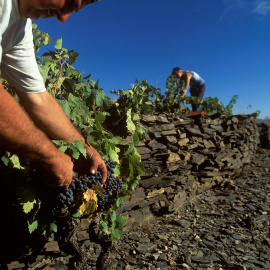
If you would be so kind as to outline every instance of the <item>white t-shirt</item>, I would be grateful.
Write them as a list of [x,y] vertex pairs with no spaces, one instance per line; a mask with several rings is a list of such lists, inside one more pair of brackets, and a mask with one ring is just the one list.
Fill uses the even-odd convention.
[[0,0],[0,65],[1,77],[5,78],[9,82],[19,90],[28,93],[38,93],[43,92],[46,90],[44,85],[42,76],[41,76],[36,62],[34,48],[32,32],[32,23],[30,19],[25,19],[20,17],[18,6],[18,0]]

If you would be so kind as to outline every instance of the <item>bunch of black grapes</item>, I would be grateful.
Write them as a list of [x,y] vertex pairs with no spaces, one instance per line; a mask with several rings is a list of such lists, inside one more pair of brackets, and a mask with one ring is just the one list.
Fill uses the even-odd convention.
[[[101,186],[102,174],[98,171],[93,175],[79,175],[76,173],[72,180],[71,185],[67,188],[62,188],[54,189],[56,193],[56,209],[62,209],[66,208],[71,209],[76,209],[82,204],[83,200],[83,195],[88,189],[92,189],[96,186]],[[103,212],[109,210],[117,200],[117,194],[120,190],[123,184],[122,178],[120,177],[115,178],[113,174],[116,164],[111,160],[106,163],[108,173],[107,180],[103,186],[104,192],[97,194],[98,201],[98,205],[97,212]]]
[[65,100],[65,97],[61,94],[56,93],[55,96],[56,99],[61,100]]
[[113,174],[114,173],[115,163],[112,161],[108,161],[106,165],[108,173],[107,179],[103,187],[105,191],[106,192],[97,194],[98,200],[98,207],[97,212],[102,212],[106,211],[111,208],[116,201],[118,192],[120,191],[123,184],[122,178],[121,177],[115,178]]

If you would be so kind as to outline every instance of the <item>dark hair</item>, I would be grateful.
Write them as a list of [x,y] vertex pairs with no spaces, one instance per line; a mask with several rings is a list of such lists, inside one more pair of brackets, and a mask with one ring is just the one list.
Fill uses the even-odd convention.
[[181,68],[177,67],[175,67],[174,69],[173,67],[172,74],[176,74],[174,73],[177,72],[181,70]]

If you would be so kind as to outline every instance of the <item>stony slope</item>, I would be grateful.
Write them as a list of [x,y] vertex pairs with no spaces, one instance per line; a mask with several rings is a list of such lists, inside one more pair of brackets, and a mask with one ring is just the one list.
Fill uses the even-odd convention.
[[[20,258],[7,264],[0,264],[0,269],[45,269],[49,270],[72,269],[123,269],[127,270],[138,269],[193,269],[199,270],[203,269],[214,270],[245,270],[270,269],[270,150],[259,149],[251,163],[245,166],[242,175],[236,179],[226,179],[217,186],[201,194],[185,204],[177,214],[157,216],[145,225],[136,227],[126,232],[121,239],[116,241],[110,253],[103,257],[103,264],[97,263],[101,257],[103,251],[99,244],[91,244],[86,231],[82,231],[77,240],[83,242],[85,250],[84,259],[87,264],[84,268],[71,267],[70,257],[61,251],[55,241],[46,243],[41,253],[35,254],[30,250],[20,256]],[[21,233],[7,236],[12,240],[14,253],[21,240],[19,236],[24,234],[21,227]],[[11,243],[2,242],[2,250],[1,259],[8,255],[12,255]],[[2,240],[5,235],[6,231],[2,231]]]
[[200,195],[193,201],[184,206],[178,214],[157,217],[155,220],[143,227],[136,228],[132,231],[126,233],[118,244],[116,259],[114,263],[115,269],[221,269],[240,269],[270,269],[270,167],[270,150],[259,150],[252,162],[244,168],[243,174],[236,179],[223,181],[220,185]]

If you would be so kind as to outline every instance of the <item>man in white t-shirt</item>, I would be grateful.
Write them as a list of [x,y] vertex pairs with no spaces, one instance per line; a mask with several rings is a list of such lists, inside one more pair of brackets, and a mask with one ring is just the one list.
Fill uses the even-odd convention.
[[81,134],[77,131],[65,114],[57,102],[46,90],[36,62],[35,57],[32,33],[31,19],[55,17],[61,22],[65,22],[73,11],[77,11],[86,5],[98,1],[96,0],[0,0],[0,66],[1,76],[14,85],[25,111],[22,108],[10,94],[4,88],[0,82],[0,147],[6,150],[17,154],[20,156],[32,159],[38,161],[51,176],[47,184],[51,186],[67,186],[71,183],[73,174],[73,164],[70,157],[58,150],[51,141],[53,139],[71,141],[82,140],[84,146],[87,152],[87,158],[85,166],[89,169],[89,172],[93,174],[98,170],[102,173],[102,183],[106,183],[107,173],[106,165],[97,151],[85,141]]

